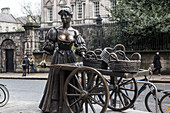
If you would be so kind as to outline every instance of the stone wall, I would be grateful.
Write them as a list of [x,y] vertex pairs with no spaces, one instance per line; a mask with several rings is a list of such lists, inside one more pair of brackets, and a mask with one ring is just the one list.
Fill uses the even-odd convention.
[[[156,52],[157,51],[141,51],[143,52],[138,52],[141,54],[142,58],[141,69],[148,69],[150,65],[151,64],[152,64],[154,56]],[[161,70],[163,75],[164,74],[170,74],[170,65],[169,67],[170,61],[170,51],[160,51],[161,60],[162,66],[163,68]],[[38,53],[34,53],[36,64],[40,63],[41,62],[43,53],[41,52],[36,52]],[[48,69],[42,68],[36,68],[36,72],[48,72]],[[47,59],[47,63],[50,64],[52,56],[53,55],[48,55]],[[126,52],[127,56],[129,57],[135,52]]]
[[[151,66],[149,65],[153,63],[154,56],[156,53],[156,51],[139,51],[139,53],[140,53],[142,57],[142,61],[141,68],[144,69],[148,69],[149,66]],[[162,69],[161,68],[162,74],[170,74],[170,65],[169,67],[170,61],[170,51],[159,51],[161,59]],[[126,52],[127,56],[129,56],[134,52]]]
[[[23,52],[24,48],[23,44],[24,40],[24,32],[8,32],[6,33],[0,33],[0,72],[7,72],[7,60],[9,60],[5,57],[7,57],[7,53],[5,53],[9,50],[12,50],[13,51],[12,58],[14,59],[10,60],[13,62],[10,62],[13,68],[13,70],[15,73],[17,69],[20,68],[23,56]],[[12,70],[8,70],[11,71],[12,73]]]

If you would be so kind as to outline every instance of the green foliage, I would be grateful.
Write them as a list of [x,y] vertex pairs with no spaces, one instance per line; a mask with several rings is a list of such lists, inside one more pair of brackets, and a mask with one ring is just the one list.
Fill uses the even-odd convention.
[[41,49],[42,47],[40,43],[38,43],[38,48]]
[[116,24],[112,26],[107,28],[103,29],[104,33],[103,40],[103,47],[114,47],[116,44],[121,43],[122,43],[125,38],[126,37],[122,37],[122,35],[121,26]]
[[97,30],[93,29],[88,29],[88,35],[90,36],[88,40],[86,41],[87,45],[87,47],[89,50],[93,50],[97,48],[98,47],[97,36]]
[[117,22],[127,22],[127,26],[125,26],[123,27],[123,31],[130,34],[139,34],[146,37],[156,33],[164,33],[169,32],[170,22],[170,16],[169,12],[170,8],[169,9],[170,3],[170,1],[166,0],[112,0],[113,4],[113,6],[111,9],[107,7],[105,8],[111,13],[112,19],[112,21]]
[[75,53],[76,50],[76,48],[73,42],[72,48]]

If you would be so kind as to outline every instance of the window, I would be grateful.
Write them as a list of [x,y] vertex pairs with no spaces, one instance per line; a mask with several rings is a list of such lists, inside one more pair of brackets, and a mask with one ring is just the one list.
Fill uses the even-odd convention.
[[94,15],[96,18],[99,14],[99,2],[94,2]]
[[77,4],[78,18],[82,18],[82,2],[80,1],[78,1]]
[[14,28],[13,26],[13,30],[16,30],[15,26]]
[[9,31],[9,27],[7,25],[6,29],[7,33]]
[[110,1],[110,8],[113,8],[114,6],[114,5],[113,1]]
[[52,21],[53,19],[53,13],[52,15],[53,11],[52,13],[52,8],[48,8],[47,11],[48,9],[47,14],[48,19],[47,17],[48,21]]
[[0,26],[0,32],[2,30],[2,26]]

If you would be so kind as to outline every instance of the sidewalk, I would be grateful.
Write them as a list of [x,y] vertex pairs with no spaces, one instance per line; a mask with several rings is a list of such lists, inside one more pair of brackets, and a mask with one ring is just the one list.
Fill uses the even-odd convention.
[[[16,101],[18,102],[14,101],[9,102],[8,104],[1,108],[1,109],[0,113],[42,113],[40,109],[38,108],[39,102],[35,102],[29,101],[31,102],[26,101],[28,102],[22,101]],[[150,112],[136,110],[130,109],[120,112],[113,111],[109,109],[106,109],[108,110],[104,113],[148,113]],[[100,108],[96,105],[94,105],[98,113],[100,112]],[[85,107],[83,112],[79,112],[81,113],[85,113]],[[89,113],[91,113],[90,109],[89,108]]]
[[48,73],[32,73],[25,75],[27,76],[22,76],[22,73],[0,73],[0,79],[26,79],[30,80],[28,79],[33,80],[47,80],[48,76]]
[[[48,73],[31,73],[26,75],[28,76],[22,77],[22,73],[0,73],[0,79],[20,79],[35,80],[47,80],[48,76]],[[151,79],[150,78],[150,82],[157,83],[170,83],[170,75],[162,75],[161,77],[157,75],[153,75]],[[145,77],[139,76],[141,77],[136,77],[135,76],[136,80],[144,78]]]

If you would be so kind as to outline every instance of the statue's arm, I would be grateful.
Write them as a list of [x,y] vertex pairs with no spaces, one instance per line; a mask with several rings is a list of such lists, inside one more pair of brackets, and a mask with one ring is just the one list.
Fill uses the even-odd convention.
[[48,53],[49,54],[53,54],[53,53],[55,49],[55,42],[57,41],[57,37],[56,39],[58,32],[57,34],[57,30],[55,28],[51,28],[48,32],[46,36],[44,45],[43,46],[43,55],[42,60],[40,64],[43,68],[44,67],[46,66],[46,61]]
[[83,58],[87,50],[85,41],[81,35],[79,34],[74,38],[76,39],[75,44],[76,49],[75,53],[80,56],[83,56]]
[[43,46],[44,53],[49,54],[53,54],[53,53],[55,49],[55,42],[57,41],[57,37],[56,39],[58,32],[57,34],[57,30],[55,28],[51,28],[48,32],[46,36],[46,40]]

